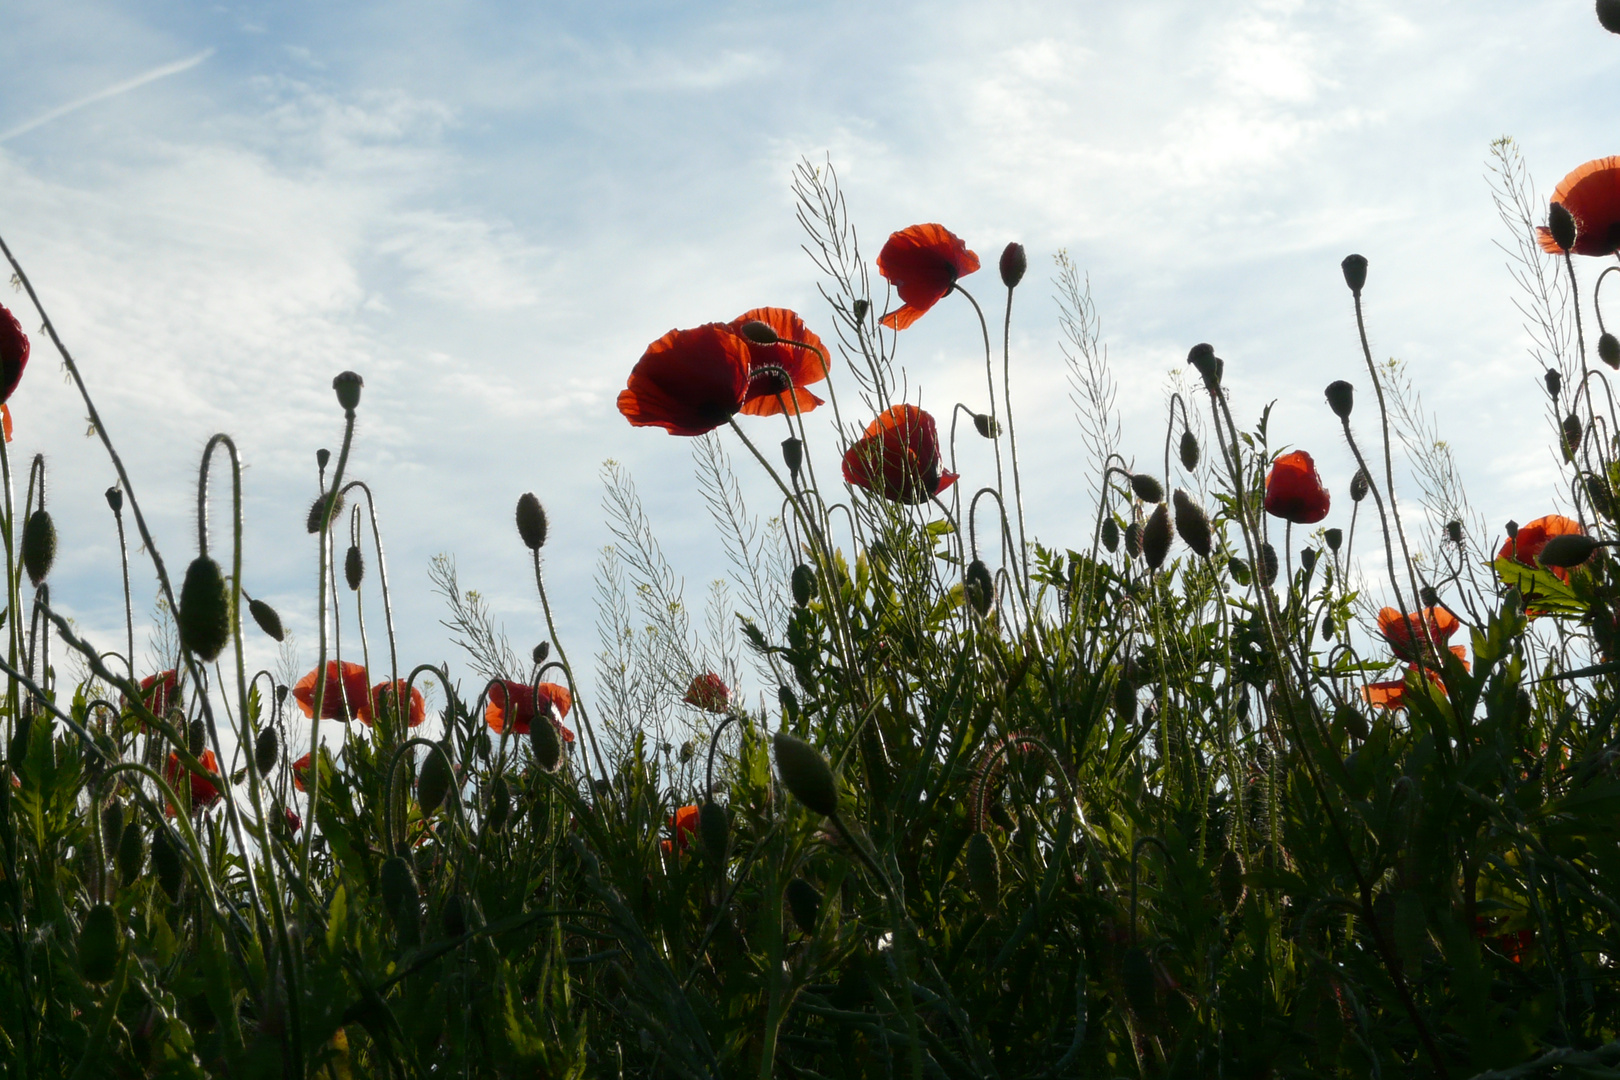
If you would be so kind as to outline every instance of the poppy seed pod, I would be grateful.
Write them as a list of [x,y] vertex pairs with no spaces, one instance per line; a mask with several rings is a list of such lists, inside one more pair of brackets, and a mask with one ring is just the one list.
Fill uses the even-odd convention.
[[785,897],[790,915],[802,933],[808,936],[814,935],[819,918],[822,900],[822,895],[812,884],[802,877],[793,877],[785,888]]
[[486,829],[498,833],[503,830],[510,817],[511,809],[511,799],[509,785],[503,775],[496,775],[490,785],[485,822]]
[[1544,384],[1550,398],[1556,402],[1561,392],[1562,380],[1561,373],[1555,369],[1547,369],[1544,374]]
[[1173,530],[1168,506],[1161,503],[1150,517],[1142,532],[1142,551],[1148,566],[1156,571],[1163,563],[1168,553],[1173,536]]
[[341,407],[347,412],[352,412],[357,408],[363,387],[363,379],[354,371],[344,371],[335,377],[332,385]]
[[121,932],[116,914],[111,906],[105,903],[97,903],[88,913],[81,928],[78,943],[78,957],[81,974],[88,982],[101,983],[109,981],[116,971],[120,953]]
[[1179,454],[1184,470],[1191,472],[1197,467],[1201,457],[1200,447],[1196,436],[1189,430],[1184,430],[1181,436],[1179,448]]
[[802,441],[794,436],[784,440],[781,445],[783,458],[791,476],[797,476],[802,466],[803,446]]
[[1223,361],[1215,355],[1212,346],[1206,343],[1200,343],[1191,349],[1188,356],[1188,362],[1198,371],[1207,390],[1214,393],[1220,385],[1224,366]]
[[1262,582],[1267,585],[1274,584],[1279,572],[1279,563],[1277,554],[1273,546],[1269,543],[1263,543],[1261,551],[1262,573]]
[[986,833],[979,831],[970,836],[966,846],[965,861],[969,885],[985,911],[993,911],[998,908],[1001,879],[999,856],[994,844]]
[[1549,204],[1548,229],[1553,241],[1561,251],[1568,253],[1576,241],[1576,225],[1573,215],[1562,203],[1555,201]]
[[210,556],[200,555],[189,565],[181,590],[177,623],[181,644],[205,663],[213,663],[230,639],[229,601],[220,567]]
[[1613,333],[1605,332],[1600,335],[1597,344],[1597,352],[1601,360],[1613,369],[1620,369],[1620,341]]
[[445,753],[440,749],[429,750],[423,761],[417,787],[418,800],[423,818],[429,817],[443,804],[453,782],[453,774]]
[[[306,518],[306,528],[308,533],[315,534],[321,531],[324,523],[337,520],[346,500],[340,492],[328,492],[316,497]],[[330,514],[328,517],[328,506],[330,502]]]
[[1561,426],[1566,452],[1569,457],[1576,456],[1581,446],[1583,433],[1583,425],[1577,413],[1571,412],[1564,420]]
[[535,761],[545,772],[554,772],[560,764],[562,755],[562,744],[555,717],[555,707],[548,702],[538,702],[534,720],[530,724],[529,732],[531,751]]
[[1000,274],[1004,284],[1009,290],[1015,288],[1021,281],[1027,271],[1028,264],[1026,251],[1021,243],[1011,242],[1004,248],[999,261]]
[[1133,559],[1141,555],[1142,551],[1142,527],[1141,523],[1133,521],[1126,528],[1124,534],[1124,541],[1125,553],[1127,557]]
[[324,472],[330,460],[331,453],[329,449],[325,448],[321,448],[316,451],[316,457],[318,469]]
[[727,855],[729,839],[729,818],[725,808],[711,800],[704,803],[699,812],[699,833],[708,854],[718,863],[723,863]]
[[1598,546],[1598,541],[1584,534],[1564,534],[1549,539],[1542,548],[1537,559],[1543,566],[1567,569],[1582,564],[1591,556]]
[[415,905],[419,900],[419,891],[415,877],[409,862],[403,857],[396,855],[384,861],[379,874],[380,894],[386,911],[397,920],[407,905]]
[[1613,33],[1620,34],[1620,0],[1596,0],[1596,13],[1600,24],[1607,30]]
[[179,853],[169,836],[167,828],[161,826],[155,830],[150,850],[151,861],[160,885],[172,901],[178,901],[184,882],[184,867]]
[[1000,422],[986,414],[976,412],[973,416],[974,427],[983,438],[992,439],[998,437],[1001,432]]
[[1370,489],[1370,478],[1364,469],[1359,469],[1353,477],[1350,486],[1350,494],[1353,502],[1359,503],[1366,497]]
[[1163,486],[1154,478],[1145,474],[1133,474],[1130,478],[1130,483],[1133,493],[1144,502],[1151,504],[1161,503],[1164,497]]
[[1366,283],[1368,265],[1368,261],[1364,256],[1357,254],[1351,254],[1340,263],[1346,284],[1355,296],[1359,296]]
[[826,759],[810,744],[785,731],[779,731],[772,737],[778,775],[791,795],[813,813],[825,817],[835,816],[837,809],[837,784],[830,766]]
[[1326,614],[1323,618],[1321,625],[1321,632],[1323,639],[1329,641],[1333,640],[1336,631],[1334,622],[1331,614]]
[[50,515],[45,509],[37,509],[30,515],[24,525],[21,543],[22,564],[32,584],[36,589],[46,579],[54,562],[57,546],[57,535]]
[[1452,544],[1461,544],[1463,540],[1463,526],[1460,520],[1454,519],[1447,522],[1445,526],[1446,537]]
[[254,759],[255,767],[261,776],[266,775],[273,769],[278,758],[279,740],[275,728],[265,728],[259,735],[255,744]]
[[1301,565],[1307,576],[1314,570],[1318,557],[1317,550],[1310,548],[1301,549],[1300,556]]
[[792,594],[796,605],[805,609],[818,592],[816,575],[813,569],[807,565],[801,564],[793,569],[790,581]]
[[524,493],[517,502],[515,518],[520,537],[525,546],[532,551],[538,551],[544,544],[547,538],[548,524],[547,516],[542,505],[533,493]]
[[737,332],[751,343],[762,345],[771,345],[778,344],[781,340],[774,328],[764,321],[757,319],[751,319],[737,327]]
[[1178,489],[1174,492],[1172,500],[1175,510],[1175,530],[1193,551],[1201,557],[1208,558],[1212,549],[1212,535],[1209,521],[1203,510],[1192,501],[1185,491]]
[[986,616],[996,600],[996,590],[994,580],[985,563],[980,559],[975,558],[970,563],[964,575],[964,589],[968,602],[980,617]]
[[123,494],[120,488],[116,486],[112,486],[107,489],[105,493],[105,497],[108,504],[111,509],[116,515],[121,513],[123,505]]
[[858,325],[864,324],[866,316],[870,308],[869,302],[865,299],[857,299],[853,301],[851,313],[854,322]]
[[1120,538],[1119,528],[1113,517],[1109,515],[1102,523],[1100,533],[1101,542],[1105,549],[1111,554],[1117,550]]
[[121,835],[116,857],[116,864],[120,880],[125,886],[133,883],[140,874],[144,866],[146,852],[144,838],[138,822],[132,820],[125,825]]
[[1331,528],[1324,531],[1324,538],[1327,545],[1330,550],[1336,553],[1338,552],[1343,540],[1343,533],[1341,529],[1337,528]]
[[363,581],[364,573],[364,561],[362,553],[358,545],[350,545],[346,553],[344,567],[345,580],[351,591],[358,591]]
[[1336,380],[1328,385],[1325,390],[1325,397],[1334,414],[1342,420],[1347,420],[1353,411],[1354,389],[1352,384],[1344,380]]
[[268,603],[258,599],[249,599],[249,611],[251,616],[262,631],[279,643],[285,640],[285,632],[278,614]]

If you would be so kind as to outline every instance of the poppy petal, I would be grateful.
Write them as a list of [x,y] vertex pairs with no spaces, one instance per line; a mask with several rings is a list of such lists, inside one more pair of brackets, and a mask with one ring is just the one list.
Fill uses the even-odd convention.
[[704,434],[725,423],[742,408],[748,391],[750,363],[749,343],[723,324],[713,323],[689,330],[673,330],[649,346],[632,371],[626,388],[617,398],[618,409],[634,426],[658,426],[673,435],[694,436]]

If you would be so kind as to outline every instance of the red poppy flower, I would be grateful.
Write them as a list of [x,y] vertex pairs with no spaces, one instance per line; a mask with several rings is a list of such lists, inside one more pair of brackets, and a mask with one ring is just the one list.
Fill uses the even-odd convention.
[[[339,662],[333,659],[326,664],[326,677],[321,718],[346,720],[356,717],[369,706],[369,677],[366,669],[361,665],[350,662],[341,662],[341,676]],[[312,670],[293,687],[293,695],[306,717],[313,717],[316,676],[316,670]]]
[[310,762],[310,755],[306,753],[292,764],[292,770],[293,782],[296,789],[301,792],[307,791],[306,783]]
[[[1562,204],[1575,220],[1576,239],[1571,251],[1576,254],[1605,257],[1620,248],[1620,156],[1611,156],[1588,162],[1567,175],[1555,189],[1551,201]],[[1562,253],[1548,228],[1544,226],[1537,229],[1539,243],[1544,251],[1555,254]]]
[[877,269],[895,288],[904,306],[883,316],[881,323],[896,330],[906,329],[950,292],[959,278],[977,271],[981,267],[978,258],[957,236],[938,224],[920,224],[891,234],[877,258]]
[[[506,714],[509,708],[512,715],[512,734],[520,736],[529,734],[531,723],[537,712],[536,688],[530,684],[508,680],[502,680],[490,685],[485,716],[486,723],[494,732],[504,731]],[[555,710],[558,721],[565,717],[571,708],[571,694],[565,686],[542,681],[538,687],[539,699],[549,702]],[[574,742],[574,733],[559,721],[556,726],[565,742]]]
[[1509,559],[1527,567],[1547,569],[1561,580],[1566,582],[1570,579],[1568,569],[1560,567],[1541,567],[1537,560],[1542,550],[1550,539],[1557,536],[1582,534],[1583,530],[1578,522],[1560,515],[1552,514],[1537,519],[1519,528],[1515,536],[1504,542],[1497,555],[1497,559]]
[[659,426],[674,435],[698,436],[722,425],[743,408],[748,393],[751,356],[749,343],[724,324],[712,323],[689,330],[672,330],[647,348],[630,375],[627,388],[618,395],[618,409],[635,426]]
[[788,399],[788,388],[779,374],[760,370],[767,367],[778,367],[787,373],[800,414],[811,410],[824,402],[803,387],[824,380],[828,375],[825,348],[820,338],[809,329],[795,312],[787,309],[765,307],[752,309],[730,322],[729,327],[738,333],[744,324],[754,321],[765,323],[780,339],[812,345],[814,349],[785,344],[761,345],[748,340],[751,376],[746,400],[741,410],[746,415],[768,416],[793,411]]
[[9,443],[13,438],[13,428],[12,417],[8,404],[0,403],[0,426],[3,426],[4,440]]
[[[30,342],[13,313],[0,304],[0,403],[7,402],[19,383],[29,358]],[[9,409],[6,420],[6,438],[10,438]]]
[[[178,705],[178,676],[176,670],[172,669],[142,679],[139,684],[142,699],[152,713],[160,717],[165,717],[171,705]],[[129,705],[126,697],[125,706]]]
[[1264,507],[1267,512],[1296,524],[1313,524],[1323,519],[1330,510],[1330,494],[1323,485],[1309,452],[1298,450],[1277,458],[1267,478],[1265,486]]
[[[183,773],[189,778],[192,809],[204,809],[217,803],[222,797],[219,786],[187,770],[181,764],[177,754],[170,753],[164,775],[171,788],[179,784]],[[205,750],[196,757],[202,766],[218,778],[217,760],[212,750]],[[176,814],[176,809],[171,802],[166,811],[170,817]]]
[[709,672],[693,678],[683,699],[685,703],[715,714],[725,714],[729,701],[729,689],[717,674]]
[[700,810],[696,804],[681,807],[669,820],[672,838],[661,841],[661,848],[666,853],[670,853],[678,847],[680,851],[685,851],[691,839],[697,832],[699,826]]
[[[394,710],[399,697],[403,695],[407,680],[398,680],[391,689],[389,682],[385,680],[371,688],[367,699],[360,707],[356,715],[359,720],[368,726],[373,726],[375,718],[371,703],[375,702],[378,710]],[[420,725],[425,720],[425,705],[422,693],[414,685],[411,689],[408,726],[413,727]]]
[[301,828],[302,824],[300,816],[289,807],[283,807],[283,821],[286,828],[289,833],[297,833]]
[[[1442,607],[1432,607],[1405,616],[1395,608],[1383,607],[1377,617],[1378,630],[1398,657],[1412,661],[1420,660],[1420,650],[1414,647],[1413,632],[1422,637],[1437,651],[1461,628],[1461,622],[1453,613]],[[1451,650],[1461,658],[1466,655],[1466,649],[1461,646],[1452,646]]]
[[944,472],[935,420],[930,414],[913,405],[900,405],[887,410],[869,425],[863,438],[850,447],[843,460],[843,476],[846,481],[898,502],[919,504],[942,492],[958,479],[957,474]]

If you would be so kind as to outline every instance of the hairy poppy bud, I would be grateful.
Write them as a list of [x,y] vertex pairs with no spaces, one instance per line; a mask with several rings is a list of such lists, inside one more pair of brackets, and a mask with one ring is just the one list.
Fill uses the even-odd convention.
[[1553,240],[1561,250],[1567,253],[1574,246],[1576,238],[1576,223],[1571,213],[1562,203],[1553,202],[1549,205],[1548,230]]
[[1463,526],[1461,520],[1453,519],[1446,523],[1445,528],[1447,539],[1454,544],[1461,544],[1463,539]]
[[1585,485],[1587,490],[1589,503],[1595,512],[1604,517],[1613,517],[1613,507],[1610,487],[1606,480],[1596,474],[1586,476]]
[[791,917],[802,933],[808,936],[814,935],[819,918],[822,900],[822,895],[812,884],[802,877],[795,877],[786,885],[785,898]]
[[1371,481],[1365,469],[1358,469],[1350,484],[1350,492],[1352,501],[1358,503],[1366,497],[1370,489]]
[[111,906],[100,902],[91,908],[81,928],[78,943],[78,957],[81,974],[88,982],[101,983],[109,981],[115,973],[120,955],[121,933],[116,914]]
[[1558,370],[1549,368],[1544,372],[1544,383],[1549,397],[1556,402],[1561,392],[1562,377]]
[[419,891],[415,876],[409,863],[405,858],[395,855],[384,861],[379,874],[380,893],[386,911],[396,919],[402,918],[402,912],[409,914],[408,905],[414,905],[419,902]]
[[1437,590],[1432,586],[1426,585],[1421,588],[1419,593],[1420,603],[1423,607],[1434,607],[1439,604],[1439,600]]
[[1262,573],[1261,577],[1264,584],[1269,585],[1274,584],[1279,572],[1279,565],[1277,553],[1271,543],[1263,543],[1261,551]]
[[1321,628],[1321,633],[1324,640],[1331,641],[1334,637],[1336,630],[1332,615],[1328,614],[1323,617]]
[[1620,341],[1613,333],[1605,332],[1600,335],[1597,344],[1597,351],[1600,359],[1613,369],[1620,369]]
[[444,752],[440,749],[433,749],[428,752],[423,762],[417,786],[418,800],[423,818],[429,817],[443,804],[453,782],[453,774]]
[[1243,880],[1243,867],[1240,859],[1234,851],[1227,849],[1222,856],[1217,869],[1217,885],[1223,909],[1229,913],[1234,913],[1242,901],[1246,892]]
[[723,864],[727,854],[729,838],[729,818],[725,808],[711,800],[704,802],[699,812],[699,832],[706,850],[717,863]]
[[326,448],[321,448],[316,451],[316,457],[318,470],[324,471],[329,463],[331,454],[330,450]]
[[[321,531],[324,523],[337,520],[345,501],[341,492],[328,492],[316,497],[306,518],[306,528],[308,533],[315,534]],[[328,506],[330,502],[330,514],[328,517]]]
[[1559,568],[1569,568],[1582,564],[1591,556],[1598,546],[1598,542],[1591,537],[1581,534],[1566,534],[1554,537],[1546,542],[1538,556],[1538,560],[1543,566]]
[[511,810],[511,800],[509,786],[504,776],[497,774],[490,785],[487,810],[485,817],[485,824],[488,829],[497,833],[501,832],[509,819]]
[[794,568],[790,581],[793,598],[798,607],[805,608],[816,596],[818,591],[816,575],[813,569],[807,565],[801,564]]
[[106,489],[105,496],[108,505],[115,514],[120,514],[123,506],[123,494],[120,488],[115,485]]
[[1368,262],[1364,256],[1357,254],[1350,254],[1341,263],[1341,268],[1347,285],[1354,295],[1359,296],[1363,289],[1367,278]]
[[275,694],[278,705],[284,703],[290,689],[286,684],[278,684],[275,689]]
[[1195,553],[1207,559],[1212,549],[1212,535],[1209,522],[1203,510],[1194,503],[1184,490],[1177,489],[1171,498],[1175,509],[1175,530]]
[[1571,412],[1562,423],[1562,431],[1565,447],[1566,456],[1572,458],[1577,454],[1581,446],[1583,433],[1583,426],[1579,417],[1575,412]]
[[255,744],[254,759],[255,767],[261,776],[268,774],[275,766],[279,751],[279,739],[275,729],[267,727],[259,735]]
[[993,912],[998,909],[1001,880],[999,856],[994,844],[986,833],[978,830],[970,836],[966,846],[965,860],[968,880],[971,888],[985,910]]
[[1124,985],[1126,1000],[1132,1013],[1144,1021],[1151,1021],[1157,1010],[1157,983],[1151,960],[1145,950],[1139,946],[1130,948],[1123,954],[1122,979]]
[[762,345],[773,345],[779,343],[781,339],[773,328],[762,320],[749,320],[741,325],[738,329],[738,333],[751,343]]
[[54,562],[57,546],[57,535],[50,515],[45,509],[37,509],[28,518],[24,526],[21,542],[22,562],[31,583],[36,589],[45,580]]
[[1162,485],[1154,478],[1145,474],[1133,474],[1130,478],[1130,483],[1132,490],[1136,496],[1146,503],[1155,504],[1162,502],[1164,495]]
[[1326,386],[1325,395],[1327,401],[1335,415],[1342,420],[1348,419],[1353,409],[1354,389],[1352,384],[1344,380],[1337,380]]
[[1138,522],[1132,521],[1126,528],[1124,534],[1124,545],[1126,557],[1134,559],[1142,554],[1142,525]]
[[852,304],[852,315],[854,322],[858,325],[863,324],[870,307],[869,302],[864,299],[855,299]]
[[1117,550],[1120,538],[1119,527],[1111,515],[1102,521],[1101,530],[1101,541],[1106,550],[1111,554]]
[[1597,0],[1596,11],[1599,22],[1604,28],[1613,33],[1620,34],[1620,0]]
[[249,599],[249,612],[255,622],[266,634],[279,643],[285,640],[285,632],[278,614],[268,603],[258,599]]
[[1201,343],[1193,347],[1189,352],[1188,361],[1198,371],[1207,390],[1214,393],[1220,385],[1224,366],[1223,361],[1215,356],[1212,346],[1206,343]]
[[364,572],[364,561],[362,553],[358,545],[350,545],[346,553],[344,566],[345,580],[352,591],[358,591],[363,580]]
[[213,663],[230,638],[229,602],[222,573],[217,563],[210,556],[200,555],[189,565],[182,587],[176,621],[182,645],[205,663]]
[[964,588],[967,600],[977,614],[982,618],[987,615],[996,598],[996,590],[994,581],[985,563],[977,558],[970,562],[964,576]]
[[1201,456],[1198,440],[1190,430],[1184,430],[1181,436],[1179,448],[1179,454],[1184,470],[1191,472],[1197,467]]
[[467,932],[466,903],[459,894],[452,894],[446,901],[442,909],[441,920],[446,936],[453,938],[459,938]]
[[533,648],[532,653],[532,661],[535,667],[539,667],[545,663],[549,655],[550,649],[549,641],[542,641]]
[[802,466],[803,450],[803,442],[796,437],[790,437],[781,443],[783,458],[791,476],[797,476]]
[[1330,550],[1336,553],[1339,551],[1343,538],[1343,533],[1341,529],[1336,528],[1325,529],[1324,537],[1326,544]]
[[160,827],[155,831],[151,847],[151,861],[161,887],[172,901],[178,901],[184,882],[184,867],[179,853],[170,838],[166,827]]
[[976,412],[973,416],[974,425],[977,431],[982,437],[990,439],[998,437],[1001,432],[1000,422],[986,414]]
[[544,544],[547,538],[548,524],[547,516],[542,505],[533,493],[525,493],[517,500],[516,521],[521,540],[530,551],[538,551]]
[[136,880],[144,866],[146,852],[144,838],[138,822],[130,821],[124,826],[117,849],[116,863],[120,881],[127,886]]
[[791,795],[813,813],[825,817],[835,816],[837,809],[837,785],[829,763],[812,745],[785,731],[777,731],[773,738],[778,776]]
[[206,744],[206,727],[201,719],[193,719],[188,726],[188,749],[192,756],[200,756],[204,751]]
[[1122,677],[1115,684],[1112,694],[1112,704],[1117,717],[1124,723],[1128,724],[1134,721],[1137,713],[1138,702],[1136,689],[1129,679]]
[[1306,548],[1301,550],[1300,555],[1301,566],[1307,575],[1311,574],[1314,569],[1318,558],[1318,554],[1315,549]]
[[1020,283],[1027,270],[1027,255],[1023,245],[1016,242],[1008,243],[1000,257],[999,266],[1000,274],[1003,282],[1008,289],[1013,289]]
[[116,798],[109,801],[102,811],[102,845],[104,850],[109,850],[120,841],[124,825],[124,808]]
[[537,765],[546,772],[554,772],[560,764],[562,756],[562,745],[557,723],[555,707],[548,701],[539,701],[537,705],[536,714],[531,723],[529,731],[531,751]]
[[363,379],[356,373],[352,371],[345,371],[335,377],[332,385],[341,407],[347,412],[351,412],[357,408],[363,386]]
[[1150,517],[1142,533],[1142,550],[1146,561],[1151,569],[1157,570],[1162,564],[1167,556],[1173,535],[1173,531],[1168,507],[1162,502]]

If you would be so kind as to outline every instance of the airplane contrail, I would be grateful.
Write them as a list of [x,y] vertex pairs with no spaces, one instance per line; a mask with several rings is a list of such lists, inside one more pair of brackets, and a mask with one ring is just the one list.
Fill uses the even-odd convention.
[[216,51],[211,46],[190,57],[163,65],[74,101],[50,110],[31,120],[0,134],[0,143],[8,141],[54,120],[97,102],[123,94],[153,81],[188,70],[206,60]]

